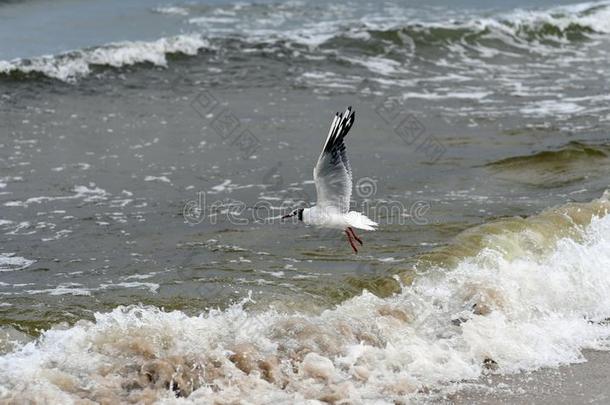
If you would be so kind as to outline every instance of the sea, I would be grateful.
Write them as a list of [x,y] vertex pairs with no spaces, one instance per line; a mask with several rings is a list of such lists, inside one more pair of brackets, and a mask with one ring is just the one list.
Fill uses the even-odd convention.
[[[1,0],[0,5],[0,403],[12,404],[158,403],[163,404],[377,404],[450,403],[453,395],[480,385],[491,374],[511,375],[586,361],[582,350],[610,350],[610,62],[610,2],[543,0],[319,1]],[[353,173],[352,207],[380,224],[376,232],[359,231],[364,244],[355,255],[341,231],[317,229],[280,217],[294,209],[313,206],[317,197],[311,173],[334,115],[352,105],[356,120],[345,142]]]

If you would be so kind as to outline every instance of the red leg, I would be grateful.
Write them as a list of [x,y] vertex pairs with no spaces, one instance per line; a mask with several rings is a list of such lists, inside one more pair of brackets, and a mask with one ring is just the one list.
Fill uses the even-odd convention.
[[354,253],[358,253],[358,251],[352,239],[350,232],[346,229],[345,232],[347,236],[349,242],[354,252]]
[[361,238],[357,236],[353,228],[351,227],[346,228],[351,232],[352,237],[362,246],[363,244],[363,242]]

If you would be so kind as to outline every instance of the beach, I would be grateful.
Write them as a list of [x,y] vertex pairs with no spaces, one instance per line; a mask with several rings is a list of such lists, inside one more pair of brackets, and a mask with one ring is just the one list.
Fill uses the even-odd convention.
[[[324,2],[189,2],[179,3],[58,1],[52,13],[42,1],[0,2],[0,113],[0,402],[13,403],[394,403],[605,403],[610,307],[609,129],[610,4],[606,2],[464,2],[328,4]],[[341,231],[323,230],[279,218],[287,212],[316,204],[312,171],[334,115],[350,106],[355,110],[355,123],[345,141],[353,175],[352,207],[380,224],[376,232],[361,231],[364,244],[356,256]]]
[[568,404],[581,403],[600,404],[607,403],[610,396],[607,388],[608,378],[606,371],[610,359],[607,351],[584,351],[586,362],[557,368],[540,370],[521,374],[502,376],[492,376],[482,383],[481,389],[473,389],[458,393],[451,397],[448,402],[453,403],[478,403],[482,404],[505,403]]

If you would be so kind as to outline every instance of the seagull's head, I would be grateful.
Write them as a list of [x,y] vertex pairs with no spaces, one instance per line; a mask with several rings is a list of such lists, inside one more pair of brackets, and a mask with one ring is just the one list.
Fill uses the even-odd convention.
[[297,217],[299,221],[303,221],[303,216],[304,208],[298,208],[287,214],[281,217],[281,219],[286,219],[292,217],[297,216]]

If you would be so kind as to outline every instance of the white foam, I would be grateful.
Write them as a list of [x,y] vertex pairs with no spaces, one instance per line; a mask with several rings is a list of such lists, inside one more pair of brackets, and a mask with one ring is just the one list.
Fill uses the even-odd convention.
[[204,25],[212,23],[229,24],[235,24],[239,19],[231,17],[215,16],[206,16],[204,17],[197,17],[189,19],[189,23],[195,24]]
[[[229,402],[237,398],[249,398],[254,403],[284,402],[303,403],[329,395],[349,403],[389,403],[415,394],[423,387],[439,389],[465,379],[477,378],[483,373],[485,359],[496,361],[500,373],[505,373],[583,361],[581,350],[585,348],[607,349],[605,341],[610,335],[610,328],[604,321],[610,314],[610,216],[595,219],[574,238],[561,238],[552,249],[542,252],[536,249],[511,256],[501,249],[487,248],[475,256],[465,259],[454,269],[437,269],[419,277],[399,294],[388,298],[381,298],[366,292],[318,315],[288,314],[273,309],[254,314],[244,309],[248,300],[222,311],[212,310],[200,316],[189,316],[179,311],[167,312],[151,307],[120,307],[109,313],[95,315],[95,322],[81,321],[69,329],[46,331],[39,341],[0,357],[0,375],[5,395],[33,395],[43,399],[70,402],[85,392],[98,396],[110,389],[119,392],[135,377],[127,375],[128,370],[140,370],[151,356],[169,364],[179,358],[188,359],[205,371],[201,378],[210,378],[183,402]],[[238,345],[246,345],[248,355],[277,365],[273,372],[280,376],[276,384],[258,370],[247,374],[230,355],[240,350]],[[174,394],[160,385],[147,394],[161,401]],[[74,293],[74,286],[66,286],[60,293]],[[154,287],[142,282],[128,287]],[[142,356],[138,349],[153,353]]]
[[391,75],[407,71],[403,67],[402,69],[403,64],[397,61],[386,58],[380,57],[367,57],[363,58],[345,57],[344,59],[352,63],[364,66],[365,67],[372,72],[377,73],[383,75]]
[[554,99],[552,100],[545,100],[532,103],[520,109],[523,114],[542,117],[545,116],[569,115],[581,112],[585,107],[572,102]]
[[232,180],[228,179],[227,179],[222,182],[222,183],[212,187],[211,188],[212,191],[209,191],[209,193],[213,193],[213,194],[225,192],[230,192],[237,186],[233,184],[232,185]]
[[563,30],[567,29],[572,24],[577,24],[588,27],[597,32],[602,33],[610,33],[610,2],[606,1],[598,2],[587,2],[566,6],[561,6],[553,8],[549,10],[537,11],[530,11],[518,10],[510,14],[507,18],[510,21],[519,25],[541,26],[546,23],[552,24]]
[[[350,8],[330,8],[321,20],[309,21],[291,30],[288,16],[294,12],[281,9],[270,13],[269,18],[248,21],[245,12],[240,14],[239,7],[229,10],[216,10],[210,14],[191,18],[189,22],[199,26],[201,30],[211,37],[224,37],[237,35],[245,41],[274,45],[278,40],[301,44],[313,49],[338,36],[345,36],[367,40],[370,30],[404,29],[407,20],[409,29],[425,31],[436,28],[455,30],[464,29],[477,31],[490,39],[496,39],[527,52],[566,52],[562,47],[549,46],[527,36],[533,31],[550,40],[566,44],[567,38],[556,33],[545,34],[542,29],[547,23],[564,31],[575,25],[586,27],[599,34],[610,33],[610,1],[601,1],[537,10],[521,10],[484,17],[461,15],[462,21],[445,18],[434,18],[424,21],[415,20],[411,9],[394,8],[391,15],[380,15],[376,18],[359,18]],[[191,33],[150,41],[129,41],[113,43],[83,50],[78,50],[54,56],[48,55],[25,60],[0,61],[0,72],[22,71],[26,73],[37,72],[65,81],[70,81],[89,74],[93,65],[103,65],[117,67],[147,62],[160,66],[167,66],[167,53],[181,53],[193,55],[203,48],[210,47],[209,41],[200,34]],[[338,55],[381,75],[386,76],[407,71],[405,64],[385,57],[375,57],[357,58]],[[466,52],[475,51],[483,58],[493,58],[500,54],[515,57],[520,56],[507,50],[487,47],[480,44],[469,44],[460,42],[446,46],[452,53],[456,53],[467,59]],[[155,12],[178,15],[190,14],[185,8],[176,6],[156,7]],[[413,53],[415,47],[409,35],[403,35],[402,40],[410,43],[401,52]],[[303,56],[307,58],[325,58],[326,55],[305,52]],[[234,28],[236,21],[241,28]],[[354,27],[346,31],[345,26]]]
[[77,199],[82,199],[86,202],[92,202],[106,200],[109,195],[105,190],[98,187],[93,183],[90,183],[89,186],[81,186],[79,185],[75,186],[73,190],[75,194],[70,196],[45,196],[31,197],[23,201],[14,200],[4,203],[4,206],[11,207],[22,207],[26,208],[31,204],[41,204],[50,201],[57,201]]
[[34,295],[41,294],[46,294],[54,296],[68,295],[81,296],[91,296],[91,291],[85,288],[83,288],[81,284],[77,283],[64,283],[66,284],[61,284],[56,287],[47,289],[33,290],[27,290],[26,293]]
[[433,93],[427,92],[423,93],[411,92],[407,92],[402,95],[402,99],[406,100],[415,98],[432,100],[443,99],[469,99],[480,100],[492,94],[491,92],[481,91],[466,91],[460,92],[458,91],[448,92],[444,94],[438,93]]
[[171,180],[168,177],[164,176],[153,176],[149,175],[144,178],[144,181],[148,182],[155,181],[163,182],[171,184]]
[[119,287],[126,288],[132,288],[139,289],[141,288],[149,290],[152,293],[157,293],[160,287],[160,285],[156,283],[145,282],[133,281],[125,282],[121,282],[112,284],[101,284],[100,288],[103,289],[115,288]]
[[74,231],[67,229],[63,229],[65,230],[60,230],[56,232],[53,236],[46,238],[45,238],[40,239],[44,242],[54,241],[68,237]]
[[177,36],[164,38],[152,42],[138,41],[129,41],[113,43],[96,48],[75,51],[55,56],[43,56],[26,60],[19,59],[10,61],[0,61],[0,73],[7,73],[16,70],[26,73],[37,72],[64,81],[70,81],[89,74],[92,65],[102,65],[116,67],[148,62],[160,66],[167,66],[166,55],[172,53],[181,53],[194,56],[201,48],[207,47],[208,42],[199,35],[195,34],[186,34]]
[[27,259],[26,258],[17,256],[13,253],[0,253],[0,272],[12,271],[19,270],[23,270],[31,265],[36,262],[35,260]]
[[167,6],[165,7],[158,7],[154,9],[154,11],[161,14],[176,15],[185,16],[189,14],[188,10],[182,7],[174,6]]

